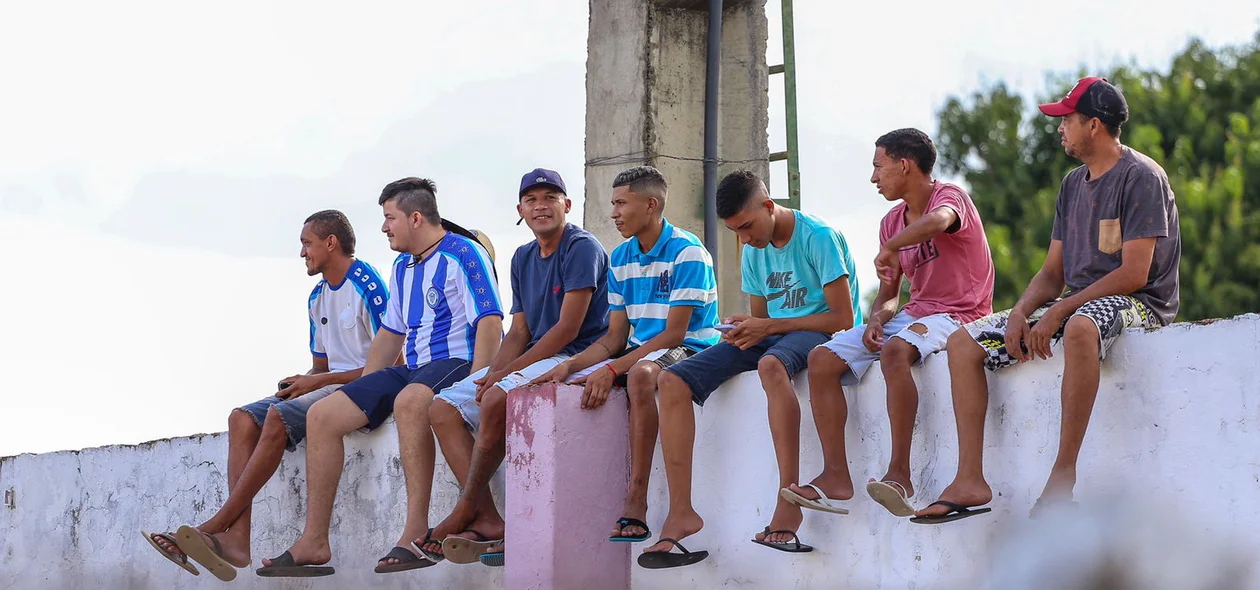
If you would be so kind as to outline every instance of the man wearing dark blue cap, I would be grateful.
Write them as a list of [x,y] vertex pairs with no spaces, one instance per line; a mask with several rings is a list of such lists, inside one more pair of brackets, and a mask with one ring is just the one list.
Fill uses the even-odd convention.
[[1121,92],[1103,78],[1082,78],[1062,101],[1039,106],[1045,115],[1062,118],[1058,129],[1065,152],[1085,164],[1064,176],[1058,197],[1049,250],[1042,267],[1012,310],[997,313],[963,326],[950,337],[947,346],[959,440],[958,474],[937,502],[917,512],[912,522],[936,524],[987,512],[990,508],[974,509],[993,500],[982,469],[984,423],[988,402],[985,368],[996,370],[1024,361],[1053,357],[1052,346],[1062,343],[1064,361],[1060,441],[1056,461],[1031,515],[1036,516],[1052,505],[1071,503],[1076,479],[1077,460],[1099,386],[1101,361],[1114,341],[1126,328],[1163,326],[1174,320],[1179,307],[1179,265],[1180,247],[1178,210],[1165,171],[1152,159],[1120,143],[1120,128],[1128,118],[1128,106]]
[[451,514],[414,545],[433,560],[447,558],[454,563],[474,563],[503,537],[504,525],[491,496],[487,482],[503,460],[505,449],[507,391],[527,384],[594,343],[608,330],[608,255],[594,235],[565,221],[572,204],[559,173],[539,167],[522,176],[517,211],[534,234],[536,239],[518,248],[512,259],[511,282],[513,294],[511,326],[490,366],[475,373],[438,394],[430,409],[430,419],[444,454],[464,490]]

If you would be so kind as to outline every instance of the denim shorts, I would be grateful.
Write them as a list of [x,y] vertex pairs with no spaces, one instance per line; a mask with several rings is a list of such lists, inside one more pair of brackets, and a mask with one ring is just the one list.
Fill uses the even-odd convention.
[[337,384],[323,387],[290,400],[284,400],[274,395],[238,408],[252,416],[260,428],[264,425],[265,419],[270,408],[275,407],[287,432],[286,449],[292,451],[306,436],[306,419],[307,413],[313,404],[340,389],[343,385]]
[[[962,325],[947,314],[937,314],[921,317],[914,317],[902,310],[883,325],[885,339],[898,338],[912,345],[918,350],[920,357],[918,363],[922,363],[927,356],[944,348],[949,336]],[[875,361],[880,359],[880,351],[868,351],[862,341],[867,325],[862,324],[836,335],[823,346],[845,362],[849,368],[841,377],[842,385],[857,385]],[[919,325],[919,332],[913,327]]]
[[696,404],[703,406],[710,394],[726,381],[740,373],[757,369],[760,359],[770,354],[782,362],[790,377],[806,369],[809,354],[816,347],[828,341],[831,336],[825,333],[800,331],[767,338],[756,345],[744,350],[722,341],[684,360],[665,369],[682,379],[689,387]]
[[395,399],[404,388],[411,384],[423,384],[435,393],[449,387],[456,382],[468,376],[471,364],[467,360],[455,358],[447,358],[434,361],[412,370],[405,366],[392,366],[360,378],[342,387],[342,392],[364,412],[368,419],[367,430],[374,430],[384,423],[392,413]]

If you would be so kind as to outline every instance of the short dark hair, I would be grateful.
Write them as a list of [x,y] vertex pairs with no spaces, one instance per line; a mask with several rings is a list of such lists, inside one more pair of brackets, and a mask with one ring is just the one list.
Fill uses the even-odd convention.
[[933,142],[927,134],[917,129],[911,128],[904,128],[889,132],[877,139],[875,143],[876,147],[882,147],[890,158],[898,160],[903,159],[908,159],[914,162],[923,173],[930,174],[933,170],[937,155]]
[[753,194],[763,182],[753,171],[742,169],[727,174],[720,182],[716,190],[716,212],[719,218],[726,219],[735,215],[747,205]]
[[325,239],[330,235],[336,236],[343,253],[348,256],[352,256],[355,250],[356,240],[353,229],[347,217],[340,211],[332,209],[319,211],[307,217],[303,224],[311,224],[311,230],[320,240]]
[[636,166],[623,171],[617,175],[613,182],[613,188],[628,186],[631,191],[638,194],[656,197],[661,203],[663,208],[667,195],[667,181],[659,170],[650,166]]
[[418,211],[430,224],[441,224],[441,219],[436,201],[437,186],[432,180],[424,178],[409,177],[392,182],[385,186],[381,193],[378,204],[383,205],[392,199],[396,199],[396,206],[408,216]]

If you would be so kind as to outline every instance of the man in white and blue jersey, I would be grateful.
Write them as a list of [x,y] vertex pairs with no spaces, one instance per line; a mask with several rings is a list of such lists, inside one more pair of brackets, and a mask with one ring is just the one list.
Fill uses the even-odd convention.
[[[613,385],[625,386],[629,396],[631,465],[630,484],[621,518],[616,521],[610,537],[611,541],[632,542],[646,540],[651,534],[646,524],[647,492],[658,428],[656,385],[660,371],[718,342],[720,335],[715,326],[718,322],[716,281],[711,257],[697,236],[669,223],[663,215],[667,199],[667,181],[654,167],[640,166],[623,171],[613,181],[611,218],[620,234],[629,239],[613,250],[608,285],[610,314],[608,333],[594,344],[535,381],[565,381],[584,385],[582,408],[602,407]],[[574,379],[570,376],[584,369],[590,375]]]
[[[376,429],[393,413],[397,422],[401,460],[408,491],[407,517],[401,539],[377,564],[378,574],[428,566],[433,563],[407,548],[411,540],[425,533],[436,454],[428,418],[428,407],[436,393],[465,377],[473,370],[486,366],[497,351],[502,333],[502,314],[492,262],[485,251],[467,231],[441,219],[436,204],[436,186],[428,179],[406,178],[387,185],[379,196],[385,219],[382,230],[389,238],[391,248],[402,253],[390,273],[390,290],[394,293],[365,365],[365,375],[312,407],[307,455],[308,508],[305,529],[296,543],[279,557],[266,560],[257,574],[272,577],[327,575],[333,573],[333,567],[318,567],[330,561],[329,526],[336,490],[344,462],[344,436],[358,429]],[[405,364],[393,365],[401,349]]]
[[234,579],[236,567],[246,567],[250,561],[250,509],[254,497],[275,472],[286,448],[292,452],[306,435],[307,414],[312,405],[361,375],[372,339],[381,323],[390,294],[373,267],[354,257],[356,239],[348,218],[337,210],[324,210],[307,217],[300,235],[301,253],[309,276],[323,275],[308,298],[309,340],[313,367],[306,373],[281,379],[278,393],[233,410],[228,421],[228,470],[229,496],[221,508],[206,522],[196,527],[184,526],[175,533],[144,534],[161,553],[191,573],[198,573],[187,557],[192,557],[221,579]]
[[[592,344],[608,330],[608,256],[594,235],[565,221],[572,204],[559,173],[539,168],[522,176],[517,211],[534,234],[536,239],[518,248],[512,259],[513,321],[492,364],[440,393],[432,406],[431,423],[463,491],[451,514],[415,543],[420,550],[435,560],[444,557],[454,563],[474,563],[503,536],[505,525],[492,499],[487,483],[502,461],[505,453],[507,391],[525,385]],[[456,457],[469,457],[464,473]]]

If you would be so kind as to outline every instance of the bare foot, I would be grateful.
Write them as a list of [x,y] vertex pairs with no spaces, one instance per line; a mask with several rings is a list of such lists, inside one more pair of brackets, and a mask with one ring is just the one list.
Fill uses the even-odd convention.
[[[417,545],[421,545],[425,551],[436,555],[442,555],[441,543],[446,537],[468,530],[474,521],[480,518],[476,511],[475,506],[471,503],[460,500],[449,515],[441,522],[433,528],[427,544],[422,536],[414,540]],[[503,527],[502,520],[497,514],[493,516],[498,519],[498,530],[501,534]],[[484,531],[477,529],[484,534],[489,534],[490,531]]]
[[151,534],[151,539],[169,553],[176,557],[184,555],[181,549],[174,543],[156,533]]
[[[378,560],[378,566],[385,565],[391,565],[400,564],[403,562],[396,558],[386,557]],[[401,541],[397,546],[405,549],[414,555],[415,551],[411,549],[407,541]],[[417,555],[417,557],[422,557],[424,556]]]
[[[914,496],[914,490],[910,477],[908,473],[895,472],[889,471],[878,481],[885,482],[895,482],[894,488],[900,485],[901,489],[899,489],[907,499]],[[868,482],[872,482],[877,481],[873,478],[869,478]]]
[[[947,487],[942,493],[938,500],[951,502],[967,507],[983,506],[992,500],[992,492],[985,480],[981,479],[977,481],[962,481],[956,480]],[[934,516],[942,516],[951,511],[949,507],[937,504],[929,506],[916,512],[915,517]]]
[[1076,478],[1075,469],[1053,469],[1040,496],[1030,511],[1030,516],[1036,518],[1044,511],[1053,507],[1073,505],[1074,489]]
[[[299,566],[308,565],[323,565],[331,561],[331,551],[327,540],[317,541],[311,541],[303,537],[298,540],[288,551],[294,559],[294,564]],[[263,566],[272,566],[273,559],[262,559]]]
[[[797,531],[803,519],[801,508],[780,498],[777,502],[775,511],[769,524],[768,531]],[[774,543],[792,542],[793,535],[786,533],[767,534],[763,531],[755,535],[756,540]]]
[[[841,476],[833,476],[826,474],[821,474],[812,480],[810,484],[818,487],[830,500],[848,500],[853,498],[854,494],[853,485],[849,475],[845,473]],[[820,500],[819,494],[812,488],[800,486],[796,484],[789,484],[788,489],[809,500]]]
[[[631,503],[628,498],[621,513],[622,517],[635,519],[646,522],[647,504]],[[643,527],[635,525],[629,525],[621,527],[614,524],[610,537],[637,537],[644,534],[648,531]]]
[[[671,538],[675,540],[681,540],[700,531],[704,525],[703,519],[693,509],[689,509],[684,513],[675,514],[672,510],[667,516],[661,530],[660,538]],[[658,541],[657,543],[645,549],[643,553],[656,552],[668,552],[673,548],[672,544]]]

